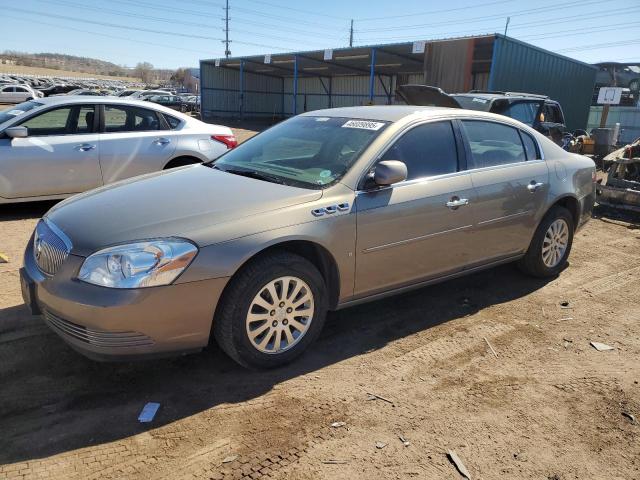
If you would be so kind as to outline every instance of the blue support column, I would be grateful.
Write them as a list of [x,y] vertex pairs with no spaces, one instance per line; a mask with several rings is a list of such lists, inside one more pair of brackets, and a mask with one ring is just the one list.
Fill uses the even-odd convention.
[[294,55],[294,66],[293,89],[293,106],[292,110],[294,117],[297,113],[297,103],[298,81],[298,59],[297,55]]
[[244,115],[244,60],[241,60],[240,63],[240,106],[239,104],[240,110],[240,118],[243,119]]
[[369,98],[370,102],[373,102],[374,98],[375,76],[376,51],[376,48],[372,48],[371,51],[370,77],[369,88]]

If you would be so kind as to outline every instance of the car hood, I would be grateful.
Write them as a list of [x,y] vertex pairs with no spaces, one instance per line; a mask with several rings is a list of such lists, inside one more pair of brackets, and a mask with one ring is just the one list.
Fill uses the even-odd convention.
[[319,199],[323,191],[298,188],[235,175],[201,165],[197,165],[142,176],[116,183],[69,198],[53,208],[45,215],[69,237],[73,245],[72,253],[85,256],[107,246],[144,239],[164,237],[182,237],[190,239],[201,247],[221,240],[220,230],[223,224],[251,216],[256,216],[255,230],[247,231],[246,235],[269,229],[268,225],[260,225],[258,216],[264,213]]

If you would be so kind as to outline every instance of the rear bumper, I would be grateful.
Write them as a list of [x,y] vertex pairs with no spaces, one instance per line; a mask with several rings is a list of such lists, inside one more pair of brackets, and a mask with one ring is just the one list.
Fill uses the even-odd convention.
[[166,286],[138,289],[114,289],[96,286],[79,281],[75,278],[84,258],[70,255],[56,274],[51,277],[43,275],[35,264],[29,245],[25,254],[24,268],[20,270],[23,298],[34,314],[42,314],[45,323],[67,343],[73,348],[88,357],[99,360],[127,360],[135,358],[161,356],[197,351],[208,344],[215,308],[228,279],[220,278]]

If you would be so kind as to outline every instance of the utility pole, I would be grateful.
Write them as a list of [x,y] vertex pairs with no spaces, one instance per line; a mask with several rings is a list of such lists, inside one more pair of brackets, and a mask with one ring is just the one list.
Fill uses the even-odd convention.
[[510,21],[510,17],[507,17],[504,33],[504,36],[507,36],[507,32]]
[[225,10],[225,30],[224,28],[225,36],[225,40],[222,42],[225,43],[225,57],[228,58],[230,57],[231,53],[229,46],[230,42],[229,37],[229,0],[226,0],[226,6],[222,8]]
[[349,42],[349,46],[352,47],[353,47],[353,25],[354,21],[355,20],[351,19],[350,24],[350,29]]

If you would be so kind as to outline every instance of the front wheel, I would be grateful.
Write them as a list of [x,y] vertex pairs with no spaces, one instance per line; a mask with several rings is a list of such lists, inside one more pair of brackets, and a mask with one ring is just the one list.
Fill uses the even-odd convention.
[[572,215],[566,208],[559,206],[554,206],[548,212],[538,226],[528,250],[524,257],[519,262],[518,267],[526,273],[538,277],[551,277],[560,273],[567,261],[572,245],[574,229],[574,221]]
[[318,336],[323,326],[327,310],[326,288],[322,276],[314,265],[303,257],[286,252],[277,252],[252,261],[236,274],[227,287],[213,325],[213,332],[219,346],[233,359],[244,366],[257,369],[272,368],[288,363],[302,353]]

